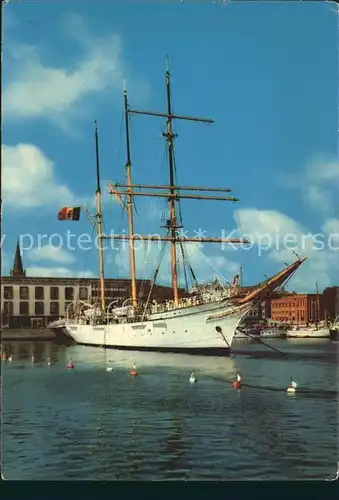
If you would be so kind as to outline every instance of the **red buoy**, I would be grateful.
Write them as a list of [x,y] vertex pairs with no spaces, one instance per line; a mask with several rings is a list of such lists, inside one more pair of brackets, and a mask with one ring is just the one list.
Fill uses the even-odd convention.
[[232,387],[235,388],[239,388],[237,389],[241,388],[241,383],[235,380],[236,381],[232,381]]
[[5,360],[7,359],[7,355],[4,351],[2,354],[2,359]]
[[236,380],[233,380],[232,383],[232,387],[235,388],[240,389],[242,385],[241,384],[241,377],[238,373],[237,376]]
[[137,372],[135,364],[133,364],[133,369],[129,372],[131,376],[138,376],[138,372]]
[[73,369],[74,367],[74,365],[70,360],[66,366],[68,369]]

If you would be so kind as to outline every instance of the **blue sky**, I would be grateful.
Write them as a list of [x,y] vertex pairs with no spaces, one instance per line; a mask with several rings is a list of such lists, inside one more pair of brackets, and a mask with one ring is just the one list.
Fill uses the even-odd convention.
[[[24,264],[30,275],[97,275],[97,252],[67,249],[65,234],[68,229],[76,235],[93,232],[84,213],[79,223],[57,222],[56,215],[61,206],[85,203],[92,213],[95,184],[93,129],[94,118],[99,124],[102,180],[124,181],[125,148],[123,129],[123,82],[125,78],[131,108],[165,111],[165,55],[170,57],[173,106],[175,113],[214,118],[214,125],[177,122],[176,158],[179,184],[232,188],[240,203],[183,200],[182,210],[185,227],[191,235],[201,227],[207,236],[220,236],[236,229],[236,235],[247,234],[255,243],[261,234],[263,242],[278,241],[279,247],[259,252],[256,244],[249,250],[221,249],[219,245],[189,246],[188,251],[192,265],[203,280],[215,277],[216,271],[229,280],[242,264],[246,283],[253,283],[274,272],[293,259],[291,247],[285,248],[281,239],[288,233],[296,234],[296,251],[310,257],[291,283],[290,288],[306,291],[314,289],[317,280],[321,288],[339,282],[339,253],[326,247],[321,251],[316,251],[310,241],[301,244],[301,235],[321,233],[326,244],[329,235],[339,235],[338,206],[339,165],[337,155],[338,91],[338,43],[337,14],[329,3],[271,2],[210,3],[206,2],[79,2],[10,3],[4,8],[3,81],[4,252],[3,274],[9,273],[17,234],[31,234],[31,249],[24,252]],[[167,165],[164,159],[163,120],[133,115],[131,119],[133,177],[134,183],[166,183],[168,179]],[[136,232],[158,232],[166,201],[137,199]],[[105,251],[106,276],[128,276],[128,253],[118,249]],[[104,194],[104,215],[106,228],[120,232],[127,224],[119,204]],[[150,278],[157,259],[157,249],[137,250],[138,277]],[[165,282],[169,275],[166,253],[160,279]],[[58,233],[65,243],[62,249],[50,248],[60,241],[52,233]],[[339,248],[339,236],[333,236],[331,244]],[[38,234],[47,234],[39,249]]]

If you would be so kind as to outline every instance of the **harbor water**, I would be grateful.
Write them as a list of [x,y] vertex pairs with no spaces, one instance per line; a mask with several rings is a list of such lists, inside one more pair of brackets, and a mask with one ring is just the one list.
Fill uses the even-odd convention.
[[[338,455],[338,343],[325,339],[272,339],[264,341],[285,354],[270,350],[265,346],[246,339],[236,341],[233,355],[228,358],[108,350],[81,346],[58,346],[48,342],[4,342],[4,350],[12,355],[12,361],[2,361],[2,454],[4,478],[10,480],[300,480],[334,478],[337,469]],[[239,390],[232,388],[231,382],[238,371],[242,375],[244,386]],[[289,395],[285,391],[292,376],[301,392]],[[198,383],[189,384],[189,375],[194,368]],[[129,372],[135,361],[138,377],[131,377]],[[65,368],[70,359],[75,369]]]

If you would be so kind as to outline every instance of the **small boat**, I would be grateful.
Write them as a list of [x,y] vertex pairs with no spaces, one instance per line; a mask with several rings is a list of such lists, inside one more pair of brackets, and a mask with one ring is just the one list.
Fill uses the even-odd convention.
[[260,329],[256,328],[243,328],[239,327],[236,329],[235,338],[235,339],[242,338],[249,338],[253,337],[257,338],[260,337],[261,331]]
[[57,320],[50,322],[47,327],[52,330],[55,336],[54,342],[57,344],[64,345],[69,345],[74,344],[74,342],[72,338],[69,334],[66,329],[66,321],[64,318],[60,318]]
[[262,330],[260,334],[260,338],[284,338],[286,337],[286,333],[283,329],[279,328],[266,328]]
[[286,333],[286,337],[293,338],[329,338],[330,336],[329,330],[327,326],[324,321],[321,321],[320,306],[319,293],[318,289],[318,285],[316,282],[316,291],[317,301],[316,299],[317,307],[316,318],[314,324],[308,325],[300,326],[298,320],[298,324],[295,328],[289,329]]
[[252,328],[242,329],[238,327],[235,335],[235,339],[240,338],[253,338],[251,337],[258,338],[281,338],[286,337],[286,333],[284,329],[276,327],[272,327]]
[[286,336],[288,338],[328,338],[330,337],[330,333],[328,328],[324,327],[308,326],[304,326],[306,327],[298,327],[294,329],[288,330],[287,329]]

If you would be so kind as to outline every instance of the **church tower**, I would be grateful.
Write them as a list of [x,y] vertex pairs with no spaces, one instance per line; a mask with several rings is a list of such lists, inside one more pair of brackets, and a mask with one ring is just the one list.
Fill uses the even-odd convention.
[[13,265],[13,269],[11,270],[10,275],[13,277],[24,277],[26,276],[26,272],[23,268],[22,260],[20,250],[19,241],[17,241],[16,249],[14,259]]

